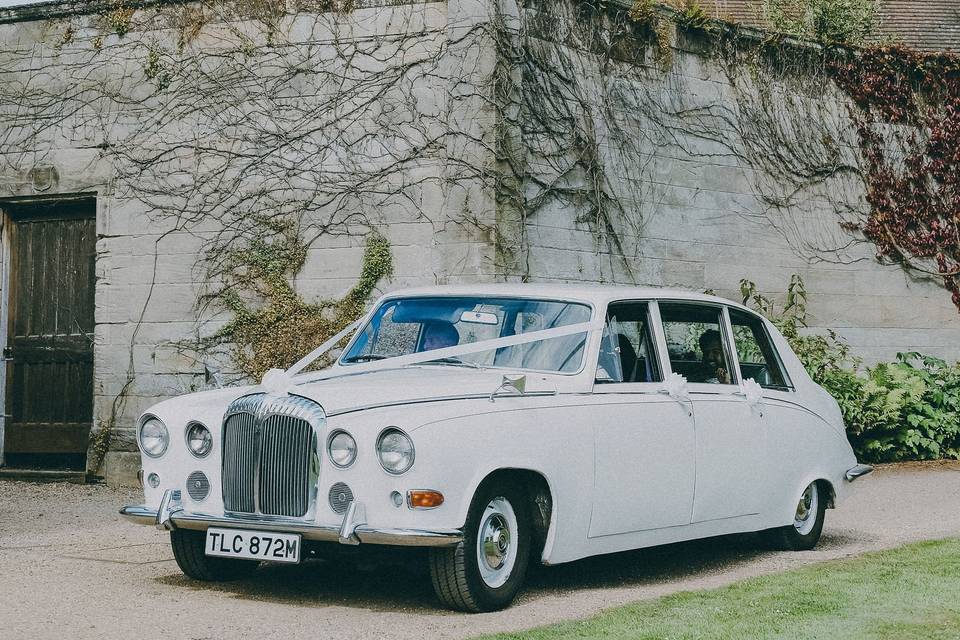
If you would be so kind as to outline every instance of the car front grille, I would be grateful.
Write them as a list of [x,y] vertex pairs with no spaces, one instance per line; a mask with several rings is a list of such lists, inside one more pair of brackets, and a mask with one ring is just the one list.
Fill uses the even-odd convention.
[[316,403],[296,396],[278,397],[257,394],[240,398],[228,408],[223,427],[222,491],[225,511],[236,513],[300,518],[307,516],[314,504],[319,471],[317,436],[325,422],[323,411]]

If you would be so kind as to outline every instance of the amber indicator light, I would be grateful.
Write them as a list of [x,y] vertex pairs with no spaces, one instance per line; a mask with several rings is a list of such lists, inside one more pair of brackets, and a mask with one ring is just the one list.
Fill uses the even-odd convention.
[[422,490],[413,490],[408,492],[408,505],[414,509],[430,509],[438,507],[442,505],[444,501],[444,497],[442,493],[436,491]]

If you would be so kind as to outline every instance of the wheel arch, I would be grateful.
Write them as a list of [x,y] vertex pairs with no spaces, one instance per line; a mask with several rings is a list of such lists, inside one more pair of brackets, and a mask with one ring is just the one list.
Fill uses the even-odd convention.
[[[826,508],[831,509],[835,508],[836,498],[836,492],[834,484],[825,473],[814,473],[803,478],[797,485],[791,495],[796,497],[791,499],[789,504],[784,506],[782,515],[777,518],[775,526],[785,525],[793,522],[798,499],[803,493],[806,488],[812,483],[816,483],[821,490],[821,495],[826,495]],[[778,506],[778,513],[780,513]]]
[[555,528],[555,502],[553,490],[548,479],[543,472],[529,468],[513,467],[504,467],[489,471],[473,489],[471,503],[479,492],[487,485],[493,482],[504,481],[514,486],[521,487],[530,501],[533,533],[533,546],[531,556],[543,559],[552,545]]
[[818,484],[819,487],[823,492],[827,500],[826,508],[830,509],[834,509],[836,505],[836,491],[832,481],[826,478],[819,478],[815,480]]

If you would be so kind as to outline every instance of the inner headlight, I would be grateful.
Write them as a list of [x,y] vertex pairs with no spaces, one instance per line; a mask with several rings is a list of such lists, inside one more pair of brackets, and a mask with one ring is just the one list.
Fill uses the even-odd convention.
[[389,473],[396,475],[403,474],[412,467],[415,457],[415,451],[411,439],[402,431],[394,427],[389,427],[380,434],[377,443],[378,456],[382,467]]
[[206,426],[198,422],[192,422],[187,426],[186,433],[186,439],[188,447],[192,454],[199,458],[206,457],[212,449],[213,443],[212,434]]
[[332,463],[339,468],[346,468],[352,465],[357,457],[357,445],[355,439],[348,433],[344,431],[335,431],[330,436],[328,442],[328,454]]
[[139,430],[139,443],[143,452],[150,457],[157,458],[163,455],[167,450],[169,443],[169,433],[164,423],[159,419],[154,416],[149,416],[144,419]]

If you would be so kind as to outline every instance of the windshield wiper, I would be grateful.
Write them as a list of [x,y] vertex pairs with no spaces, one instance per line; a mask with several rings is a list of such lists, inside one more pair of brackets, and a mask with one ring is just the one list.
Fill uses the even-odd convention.
[[348,363],[357,363],[362,362],[375,361],[387,359],[392,356],[388,356],[379,354],[362,354],[345,359],[343,362]]
[[438,364],[458,366],[467,367],[477,369],[483,368],[478,364],[461,360],[457,358],[447,357],[449,358],[440,358],[421,363],[424,364]]

